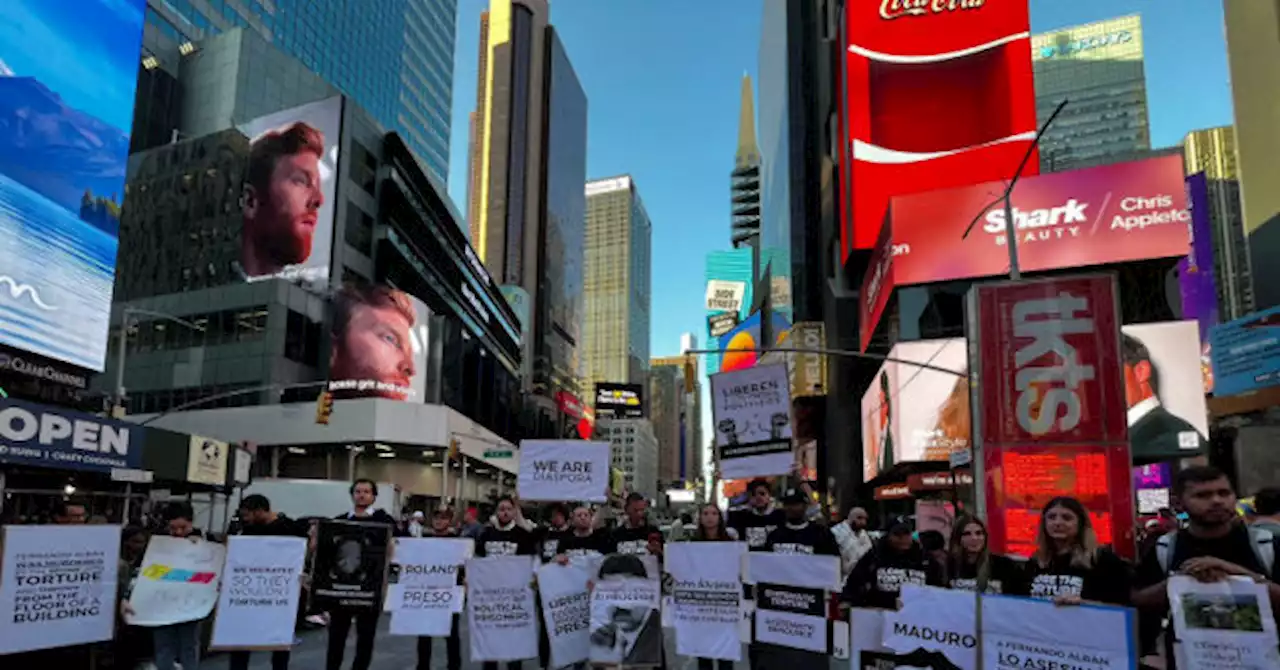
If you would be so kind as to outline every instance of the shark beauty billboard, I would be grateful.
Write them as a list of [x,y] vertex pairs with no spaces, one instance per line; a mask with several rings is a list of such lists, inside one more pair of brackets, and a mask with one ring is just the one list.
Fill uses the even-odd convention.
[[119,227],[146,0],[5,0],[0,23],[0,343],[95,371],[102,371],[105,357],[117,255]]

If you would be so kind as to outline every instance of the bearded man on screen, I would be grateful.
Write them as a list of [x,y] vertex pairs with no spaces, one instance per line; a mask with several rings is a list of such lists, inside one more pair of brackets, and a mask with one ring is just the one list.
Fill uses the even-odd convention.
[[417,316],[409,296],[401,291],[382,285],[363,285],[349,284],[336,295],[331,337],[330,378],[335,387],[334,396],[338,398],[378,397],[404,401],[410,395],[412,379],[416,373],[411,333]]
[[305,263],[310,257],[319,210],[324,201],[319,165],[325,149],[323,133],[306,123],[298,122],[283,128],[265,133],[253,141],[243,195],[243,219],[240,264],[247,278],[276,275],[289,266]]

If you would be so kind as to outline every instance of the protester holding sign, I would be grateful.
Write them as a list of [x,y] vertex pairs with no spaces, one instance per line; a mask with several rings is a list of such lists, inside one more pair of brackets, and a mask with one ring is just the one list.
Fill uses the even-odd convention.
[[[458,533],[452,526],[453,512],[446,506],[442,506],[433,513],[429,528],[423,531],[423,538],[452,539],[458,538]],[[461,656],[459,625],[459,615],[455,612],[451,617],[451,626],[445,642],[448,670],[460,670],[462,661]],[[430,670],[433,652],[433,638],[428,636],[419,636],[417,643],[417,667],[421,670]],[[456,582],[461,584],[463,579],[462,571],[459,569]]]
[[1126,606],[1130,600],[1130,572],[1128,564],[1109,549],[1099,546],[1090,518],[1082,504],[1074,498],[1065,496],[1052,499],[1044,507],[1040,519],[1036,551],[1027,564],[1027,592],[1020,595],[1049,599],[1060,605],[1078,604],[1083,601]]
[[861,559],[847,579],[841,599],[850,606],[897,610],[900,590],[905,583],[923,586],[945,586],[944,567],[937,564],[912,537],[911,525],[902,519],[894,519],[875,548]]
[[612,542],[609,532],[601,527],[602,522],[599,514],[593,515],[590,509],[584,506],[579,506],[572,511],[572,527],[568,535],[562,536],[557,545],[557,553],[553,560],[563,565],[574,559],[599,557],[612,552]]
[[662,556],[663,535],[661,530],[649,522],[647,516],[647,506],[648,502],[642,494],[633,492],[626,497],[624,509],[625,517],[622,524],[614,530],[612,537],[614,548],[611,553]]
[[735,509],[730,512],[728,523],[747,544],[751,551],[763,551],[768,534],[784,523],[784,512],[773,504],[771,488],[767,480],[754,478],[748,485],[747,491],[749,498],[745,508]]
[[590,611],[590,658],[592,662],[615,666],[653,666],[662,664],[664,653],[660,609],[660,587],[655,575],[650,575],[644,562],[636,554],[615,554],[604,559],[599,569],[598,578],[592,588]]
[[[200,656],[200,639],[201,619],[209,613],[206,609],[204,614],[197,618],[168,625],[157,626],[152,629],[155,654],[155,663],[157,670],[173,670],[177,661],[184,668],[197,668]],[[203,535],[193,524],[193,510],[189,503],[175,502],[170,504],[166,514],[168,537],[202,541]],[[133,615],[134,603],[141,610],[142,604],[127,602],[121,606],[127,615]],[[144,576],[149,571],[144,567]],[[167,571],[168,567],[158,566]],[[153,565],[151,572],[158,567]]]
[[808,522],[806,515],[809,501],[804,493],[797,489],[789,489],[784,495],[783,499],[785,523],[771,532],[766,539],[765,550],[775,553],[841,556],[839,547],[829,528]]
[[[308,525],[290,518],[286,515],[272,510],[269,498],[260,494],[251,494],[242,499],[239,510],[239,517],[241,524],[240,535],[255,537],[283,537],[308,538]],[[243,650],[230,652],[228,670],[248,670],[250,661],[251,652]],[[273,650],[271,661],[273,670],[287,670],[290,659],[290,649]],[[295,584],[290,587],[289,595],[281,597],[293,597],[300,585]]]
[[546,523],[535,531],[536,540],[540,549],[540,555],[543,563],[550,562],[559,552],[559,543],[573,533],[569,521],[569,510],[566,504],[559,502],[554,502],[547,506],[545,513]]
[[[1187,528],[1162,536],[1142,560],[1135,574],[1133,602],[1143,616],[1161,619],[1169,613],[1168,577],[1178,572],[1203,583],[1216,583],[1231,577],[1245,577],[1264,585],[1270,597],[1273,611],[1280,610],[1280,573],[1276,558],[1280,553],[1280,539],[1263,530],[1250,528],[1237,522],[1235,492],[1226,474],[1214,467],[1203,466],[1189,468],[1178,473],[1171,492],[1189,518]],[[1172,635],[1166,635],[1166,650],[1170,670],[1173,666]],[[1153,651],[1154,640],[1149,637],[1143,641],[1144,651]]]
[[[372,661],[373,649],[381,607],[354,608],[335,605],[328,610],[330,618],[326,659],[326,670],[340,670],[345,652],[346,643],[354,618],[356,631],[356,648],[351,670],[368,670]],[[349,490],[353,506],[350,512],[337,516],[338,520],[369,522],[387,525],[389,530],[394,533],[397,521],[384,510],[372,508],[378,497],[377,484],[369,479],[361,478],[354,481]]]
[[532,556],[537,554],[537,539],[532,531],[524,525],[518,506],[513,497],[505,496],[498,500],[494,517],[489,525],[482,530],[476,543],[476,558],[503,556],[528,555]]
[[[681,628],[692,625],[696,628],[703,625],[712,626],[716,623],[715,615],[719,614],[722,620],[729,620],[722,610],[731,610],[732,627],[728,629],[733,637],[733,651],[738,651],[737,623],[740,613],[741,589],[737,587],[735,582],[733,598],[723,593],[713,593],[716,584],[726,582],[728,574],[721,575],[721,580],[695,580],[689,577],[678,576],[673,566],[674,596],[673,600],[678,611],[691,610],[683,616],[678,613],[676,619],[682,621],[683,626],[677,626],[677,645],[694,644],[681,641]],[[739,539],[736,531],[726,526],[722,512],[716,504],[706,504],[699,510],[698,525],[689,539],[693,542],[735,542]],[[698,670],[733,670],[734,660],[697,657]],[[681,554],[684,559],[679,566],[685,573],[695,573],[699,568],[691,555]],[[740,572],[740,567],[722,562],[718,565],[706,566],[700,569]],[[744,548],[745,544],[736,544],[738,552]],[[687,637],[693,637],[691,629]],[[726,609],[725,602],[732,606]],[[736,551],[729,549],[729,555]]]
[[1026,588],[1023,584],[1024,570],[1016,561],[1004,555],[991,555],[988,547],[986,525],[980,518],[971,516],[962,516],[953,526],[950,543],[947,575],[950,589],[973,592],[977,590],[979,583],[986,582],[984,593],[996,594],[1025,592]]

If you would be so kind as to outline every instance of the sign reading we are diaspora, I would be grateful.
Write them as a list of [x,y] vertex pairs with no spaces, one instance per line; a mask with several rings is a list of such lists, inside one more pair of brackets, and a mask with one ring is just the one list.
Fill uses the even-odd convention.
[[711,375],[711,383],[716,441],[721,475],[725,480],[788,474],[795,459],[792,453],[792,429],[790,415],[790,381],[787,364],[757,366]]
[[606,442],[571,440],[526,440],[521,442],[517,489],[521,499],[529,501],[559,501],[606,502],[610,481],[610,444]]

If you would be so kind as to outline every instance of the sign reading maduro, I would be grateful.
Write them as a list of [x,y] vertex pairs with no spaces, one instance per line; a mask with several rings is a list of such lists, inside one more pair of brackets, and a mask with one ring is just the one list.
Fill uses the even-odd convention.
[[713,375],[711,381],[716,438],[722,476],[727,479],[788,474],[793,462],[790,411],[790,382],[787,365],[781,364],[757,366]]
[[531,501],[565,501],[606,502],[610,481],[610,443],[570,440],[526,440],[521,442],[517,488],[521,499]]

